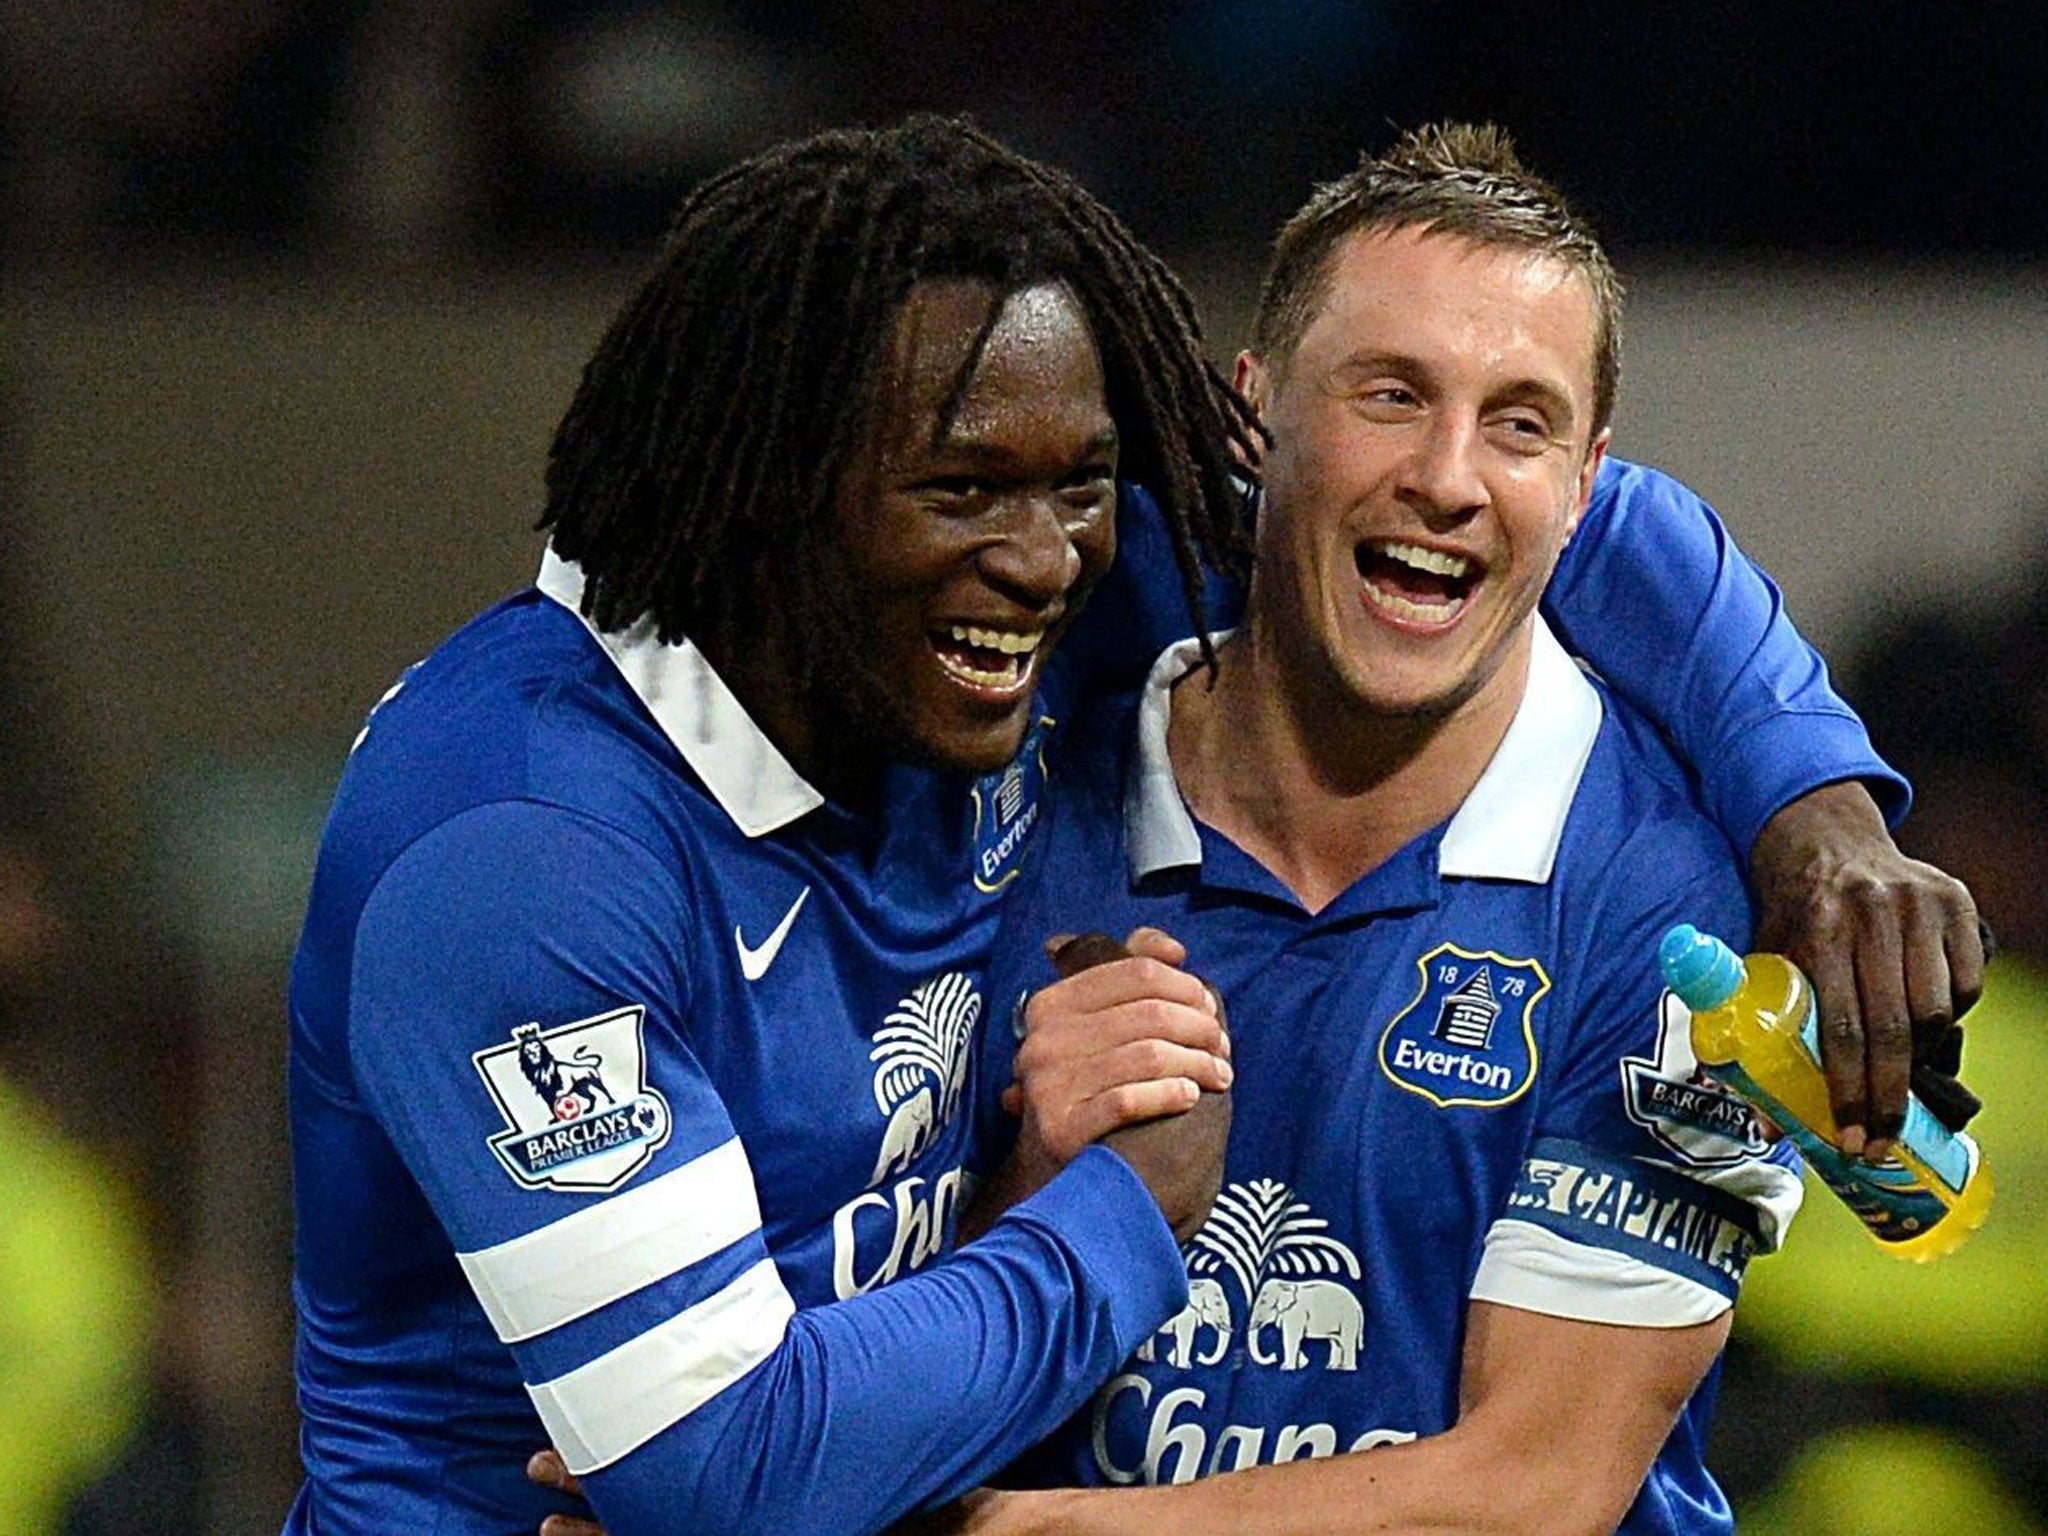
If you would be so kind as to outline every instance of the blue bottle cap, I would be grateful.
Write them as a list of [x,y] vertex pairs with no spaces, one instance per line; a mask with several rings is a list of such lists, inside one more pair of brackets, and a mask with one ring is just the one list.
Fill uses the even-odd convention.
[[1682,923],[1668,931],[1659,947],[1659,965],[1668,986],[1694,1013],[1716,1008],[1730,999],[1741,987],[1746,976],[1742,960],[1721,940]]

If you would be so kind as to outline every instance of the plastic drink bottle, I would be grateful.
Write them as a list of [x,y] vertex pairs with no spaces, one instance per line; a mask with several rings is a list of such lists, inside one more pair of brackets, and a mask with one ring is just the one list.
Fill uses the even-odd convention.
[[1813,1170],[1856,1215],[1885,1252],[1923,1263],[1954,1251],[1983,1223],[1992,1197],[1992,1179],[1979,1147],[1967,1133],[1950,1131],[1910,1095],[1902,1131],[1885,1161],[1873,1165],[1842,1153],[1820,1060],[1817,1019],[1810,982],[1788,959],[1771,953],[1739,957],[1721,940],[1682,924],[1665,934],[1658,959],[1666,983],[1693,1014],[1690,1035],[1695,1058],[1708,1074],[1752,1104],[1795,1144]]

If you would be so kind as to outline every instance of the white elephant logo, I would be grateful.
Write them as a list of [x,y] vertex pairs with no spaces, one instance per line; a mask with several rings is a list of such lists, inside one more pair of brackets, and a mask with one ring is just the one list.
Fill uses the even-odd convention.
[[[1138,1347],[1136,1357],[1151,1362],[1157,1337],[1164,1334],[1170,1340],[1166,1353],[1167,1363],[1180,1368],[1212,1365],[1222,1360],[1228,1351],[1232,1333],[1230,1308],[1222,1285],[1215,1279],[1196,1277],[1189,1281],[1189,1304],[1162,1325],[1157,1334]],[[1213,1352],[1198,1356],[1194,1352],[1199,1330],[1205,1325],[1215,1330]]]
[[966,975],[950,971],[921,984],[887,1016],[869,1056],[877,1065],[873,1084],[876,1105],[888,1118],[869,1185],[873,1187],[895,1173],[906,1172],[956,1114],[966,1081],[971,1036],[981,1011],[981,997]]
[[1268,1278],[1259,1288],[1245,1331],[1246,1348],[1252,1360],[1261,1364],[1276,1364],[1275,1357],[1261,1352],[1261,1332],[1270,1325],[1280,1332],[1282,1350],[1276,1362],[1285,1370],[1302,1370],[1309,1364],[1303,1349],[1304,1340],[1328,1343],[1327,1369],[1353,1371],[1363,1330],[1363,1309],[1351,1289],[1339,1283],[1321,1279],[1291,1280]]
[[895,1108],[884,1131],[876,1164],[868,1184],[872,1187],[891,1174],[907,1171],[931,1139],[936,1129],[934,1098],[929,1086],[923,1086]]

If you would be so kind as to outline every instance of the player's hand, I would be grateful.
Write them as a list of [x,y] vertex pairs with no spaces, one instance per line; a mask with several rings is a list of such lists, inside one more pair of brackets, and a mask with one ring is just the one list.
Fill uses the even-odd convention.
[[[580,1480],[569,1471],[558,1453],[550,1448],[535,1453],[526,1464],[526,1477],[537,1484],[580,1499],[584,1496]],[[545,1518],[539,1528],[539,1536],[606,1536],[604,1530],[593,1518],[556,1513]]]
[[1025,1032],[1013,1065],[1015,1080],[1004,1095],[1004,1106],[1021,1117],[1019,1148],[1030,1147],[1061,1167],[1086,1146],[1120,1128],[1190,1110],[1203,1092],[1222,1093],[1233,1079],[1220,1003],[1202,980],[1180,968],[1185,949],[1159,929],[1139,928],[1122,945],[1100,933],[1055,939],[1047,946],[1063,979],[1031,996],[1024,1011]]
[[1751,852],[1751,873],[1760,908],[1757,948],[1784,954],[1808,974],[1817,992],[1824,1069],[1844,1151],[1875,1160],[1888,1151],[1902,1124],[1908,1087],[1919,1064],[1930,1105],[1949,1119],[1966,1118],[1976,1102],[1953,1078],[1960,1044],[1955,1023],[1982,993],[1987,936],[1967,887],[1938,869],[1905,856],[1895,846],[1869,793],[1858,783],[1824,786],[1785,806],[1766,823]]
[[1125,1146],[1116,1128],[1150,1117],[1180,1114],[1197,1102],[1219,1098],[1231,1075],[1220,1003],[1206,985],[1179,969],[1185,949],[1159,930],[1140,928],[1131,934],[1128,946],[1099,933],[1048,941],[1063,979],[1028,1000],[1013,1082],[1003,1095],[1003,1106],[1021,1122],[1014,1150],[959,1215],[959,1241],[973,1242],[1006,1211],[1048,1183],[1082,1147],[1102,1138],[1133,1162],[1176,1228],[1192,1199],[1176,1190],[1189,1181],[1164,1160],[1187,1134],[1156,1150],[1142,1137]]
[[[1100,1139],[1127,1160],[1149,1188],[1178,1239],[1187,1242],[1206,1220],[1220,1186],[1231,1115],[1227,1034],[1221,1001],[1213,989],[1181,969],[1185,948],[1157,929],[1140,928],[1122,946],[1101,933],[1052,941],[1048,946],[1071,1002],[1103,1001],[1117,1020],[1110,1034],[1144,1025],[1125,1016],[1133,1001],[1126,990],[1136,986],[1139,1009],[1191,1009],[1206,1041],[1205,1017],[1214,1021],[1213,1073],[1193,1068],[1188,1083],[1198,1088],[1191,1108],[1151,1112],[1157,1080],[1137,1085],[1129,1109]],[[1047,1050],[1053,1061],[1064,1064],[1068,1049],[1085,1049],[1086,1031],[1094,1027],[1100,1042],[1102,1018],[1084,1011],[1069,1020],[1056,1009],[1043,1016],[1048,1033]],[[1117,1077],[1130,1061],[1127,1044],[1098,1050],[1098,1071]],[[1020,1092],[1028,1107],[1032,1093],[1019,1066]],[[1070,1022],[1080,1033],[1071,1041],[1061,1033]],[[1035,1022],[1027,1006],[1027,1048]],[[1114,1102],[1131,1084],[1101,1096]],[[1094,1080],[1083,1066],[1079,1081]],[[1153,1038],[1140,1042],[1150,1048],[1160,1043]]]

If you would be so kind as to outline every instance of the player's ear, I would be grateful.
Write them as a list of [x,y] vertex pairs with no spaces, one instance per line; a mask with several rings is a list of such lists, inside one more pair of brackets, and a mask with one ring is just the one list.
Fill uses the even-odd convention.
[[1247,349],[1237,354],[1233,377],[1234,386],[1259,414],[1263,415],[1266,409],[1269,381],[1269,371],[1265,361]]
[[1598,473],[1611,443],[1612,434],[1611,427],[1599,433],[1589,447],[1577,479],[1575,498],[1566,533],[1567,540],[1575,533],[1586,511]]

